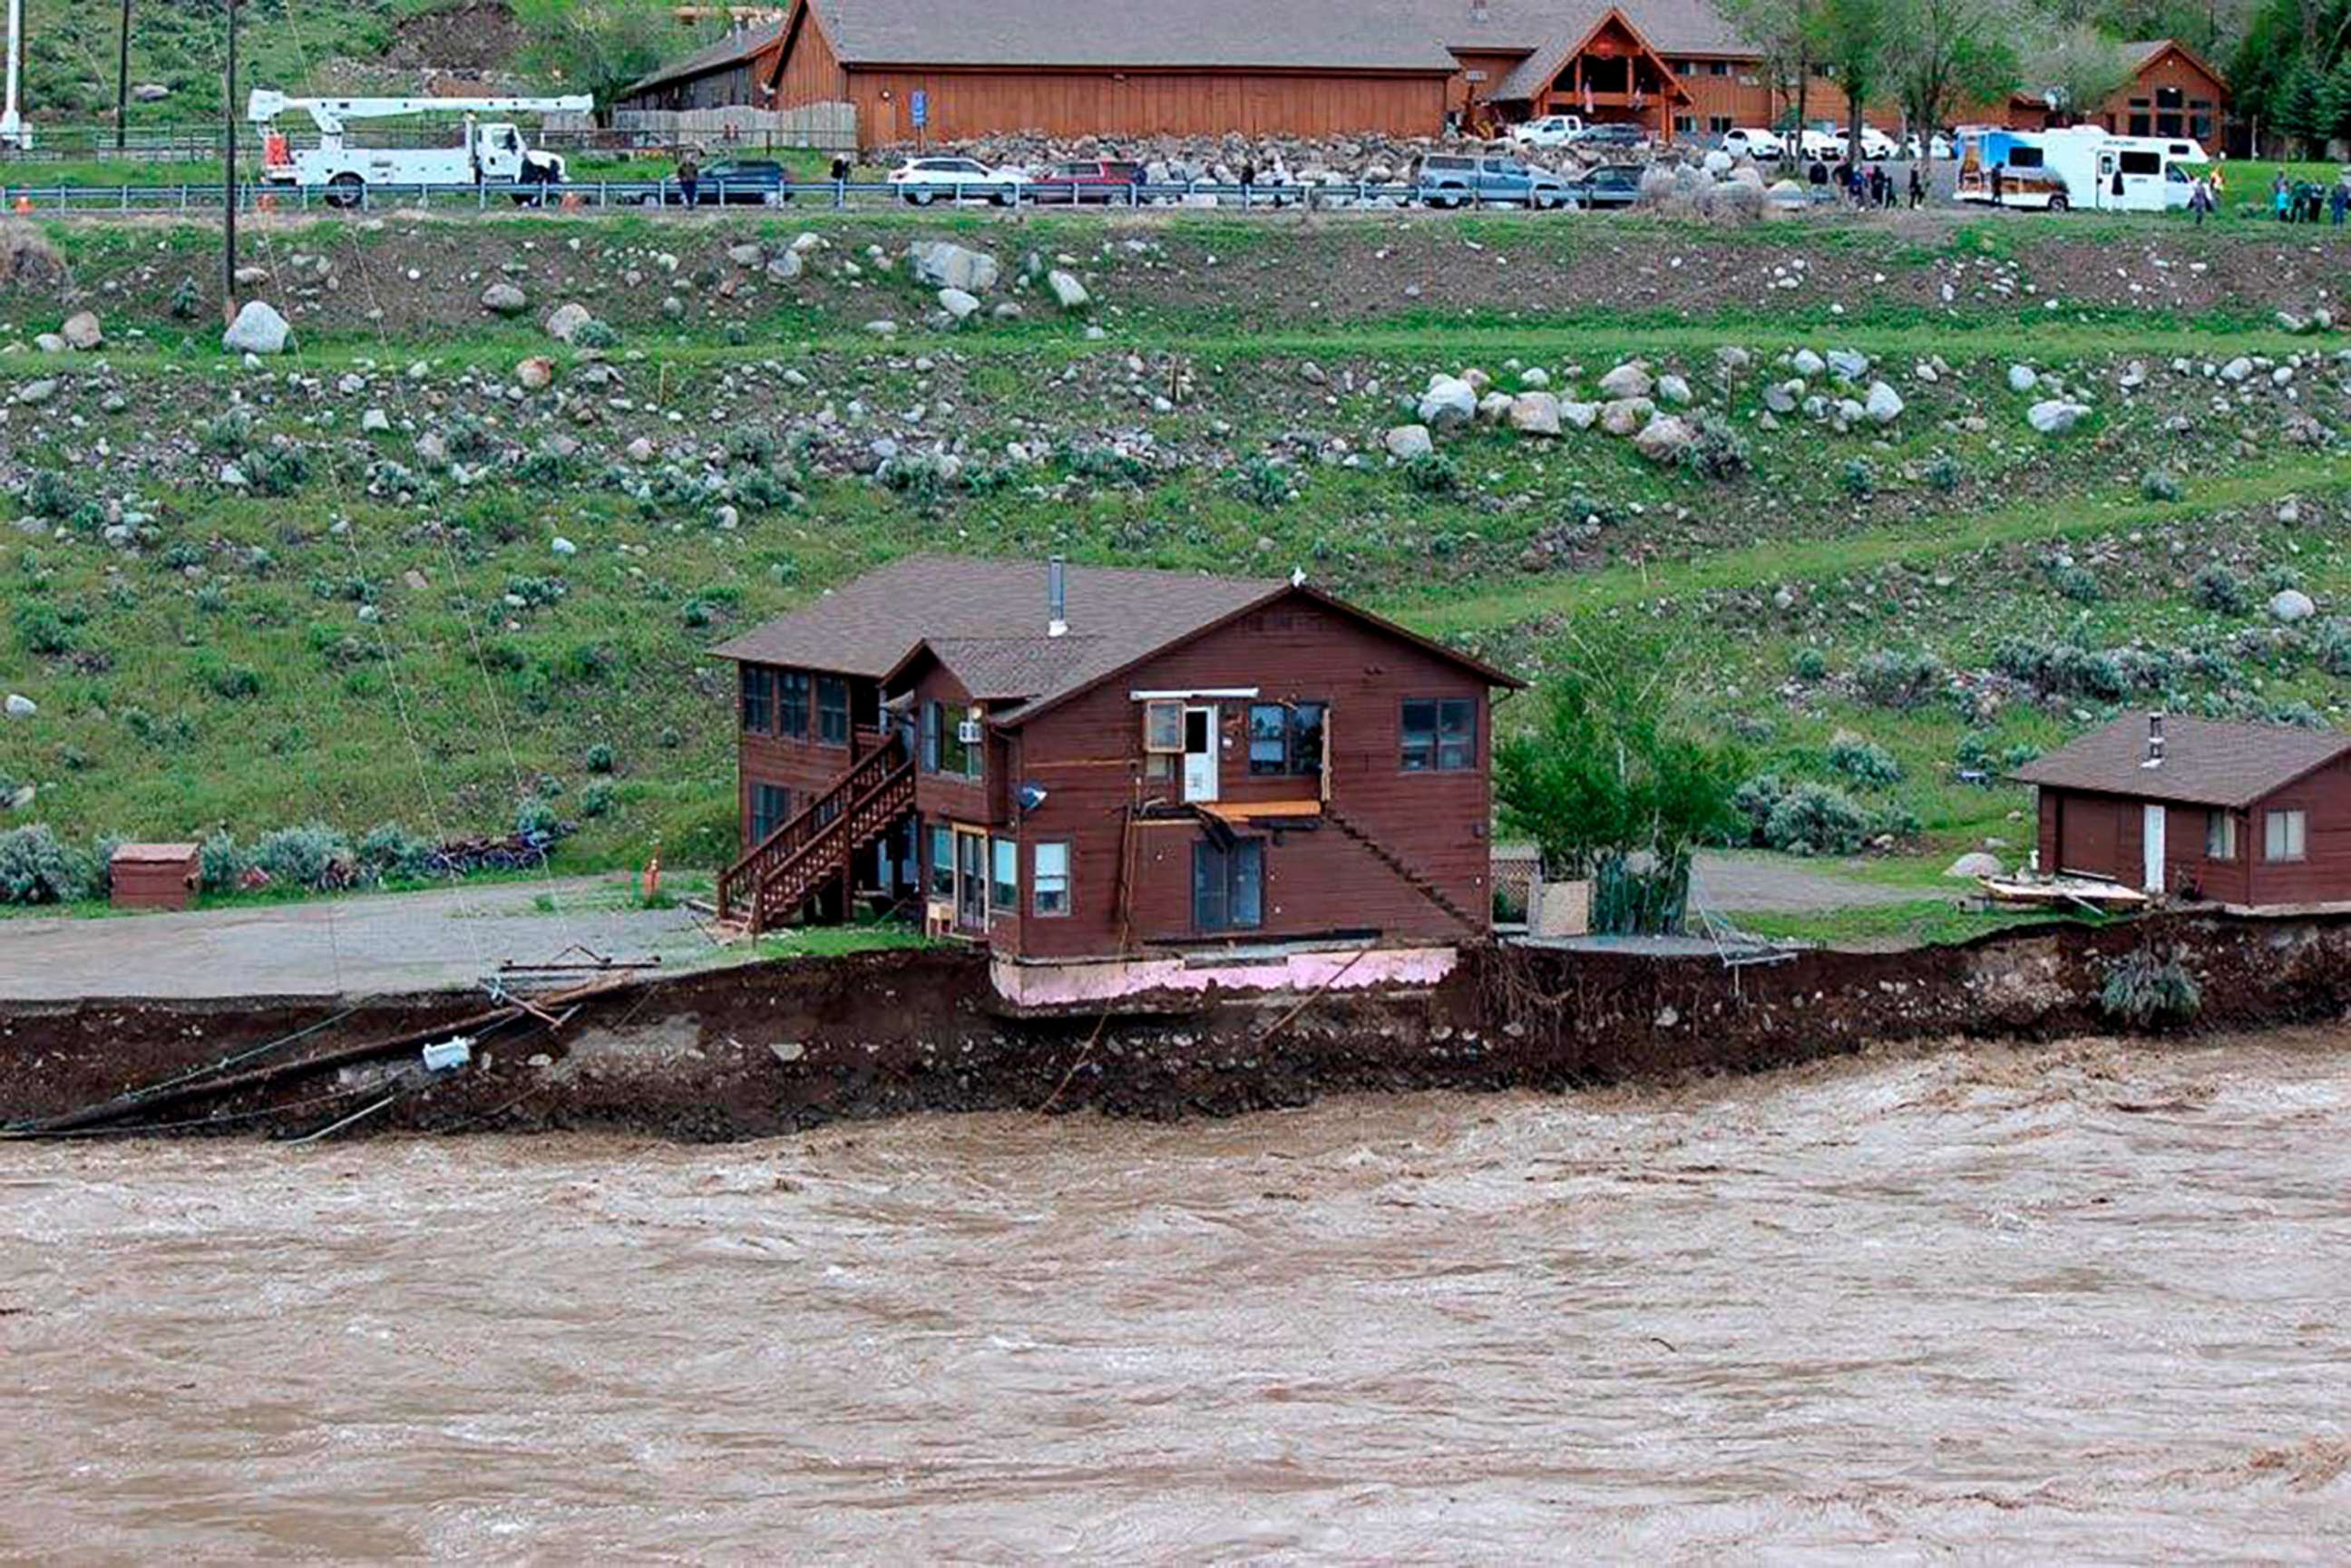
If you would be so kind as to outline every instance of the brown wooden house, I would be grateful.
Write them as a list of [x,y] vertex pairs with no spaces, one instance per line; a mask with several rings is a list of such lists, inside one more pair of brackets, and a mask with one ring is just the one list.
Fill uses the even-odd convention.
[[922,909],[930,928],[988,946],[1006,994],[1050,1004],[1174,984],[1204,956],[1244,950],[1286,966],[1283,945],[1331,951],[1446,949],[1488,935],[1490,915],[1489,697],[1512,677],[1299,582],[919,555],[878,570],[716,650],[738,666],[742,857],[720,881],[721,911],[757,928],[841,913],[865,899]]
[[2118,46],[2129,61],[2131,74],[2126,84],[2092,112],[2074,118],[2055,112],[2046,98],[2022,92],[2010,100],[2003,120],[2011,129],[2042,130],[2069,122],[2102,125],[2112,133],[2194,140],[2214,157],[2223,152],[2231,91],[2220,73],[2183,44],[2168,38],[2129,42]]
[[2351,735],[2271,726],[2213,722],[2161,714],[2117,719],[2018,770],[2017,778],[2039,788],[2039,861],[2043,871],[2095,877],[2153,894],[2206,899],[2233,906],[2281,906],[2351,901]]

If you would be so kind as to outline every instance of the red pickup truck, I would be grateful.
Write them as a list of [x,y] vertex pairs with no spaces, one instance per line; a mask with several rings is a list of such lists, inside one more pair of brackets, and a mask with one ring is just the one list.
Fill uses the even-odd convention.
[[1095,160],[1061,163],[1050,173],[1029,182],[1025,193],[1030,202],[1041,204],[1123,202],[1128,199],[1130,188],[1144,183],[1144,170],[1140,163],[1113,160]]

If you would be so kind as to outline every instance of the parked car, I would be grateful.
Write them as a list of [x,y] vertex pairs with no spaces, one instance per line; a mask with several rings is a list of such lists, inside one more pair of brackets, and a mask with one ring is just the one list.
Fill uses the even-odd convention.
[[[1946,136],[1938,132],[1929,138],[1928,146],[1932,158],[1938,161],[1947,161],[1953,157],[1953,145]],[[1902,156],[1914,160],[1920,156],[1920,140],[1914,132],[1904,141]]]
[[[792,199],[791,182],[782,163],[771,160],[729,159],[704,166],[699,172],[695,205],[779,204]],[[684,205],[684,193],[674,175],[663,180],[657,191],[643,196],[642,204]]]
[[1557,148],[1569,144],[1586,129],[1581,118],[1575,115],[1555,114],[1531,120],[1510,128],[1507,133],[1509,141],[1519,146]]
[[1588,151],[1631,150],[1646,145],[1648,140],[1647,132],[1637,124],[1622,121],[1608,121],[1587,125],[1571,136],[1567,144],[1577,149]]
[[1835,161],[1844,153],[1846,143],[1843,136],[1833,131],[1819,127],[1807,127],[1800,131],[1798,139],[1801,157],[1807,161],[1816,160]]
[[1743,155],[1759,161],[1777,159],[1784,155],[1786,144],[1778,134],[1762,127],[1738,127],[1724,134],[1721,150],[1735,156]]
[[975,159],[954,156],[914,157],[887,175],[885,183],[897,189],[904,202],[924,206],[939,200],[981,199],[1009,206],[1019,201],[1029,178],[1025,172],[1008,168],[993,168]]
[[1637,203],[1644,166],[1636,164],[1608,164],[1596,167],[1569,184],[1574,205],[1585,209],[1627,207]]
[[1141,163],[1112,160],[1090,160],[1057,164],[1051,172],[1028,182],[1028,198],[1036,204],[1077,204],[1088,202],[1126,202],[1132,188],[1144,183],[1144,172]]
[[1423,203],[1438,208],[1498,203],[1547,209],[1566,206],[1573,198],[1567,180],[1553,172],[1533,168],[1514,156],[1489,154],[1427,154],[1420,160],[1416,194]]

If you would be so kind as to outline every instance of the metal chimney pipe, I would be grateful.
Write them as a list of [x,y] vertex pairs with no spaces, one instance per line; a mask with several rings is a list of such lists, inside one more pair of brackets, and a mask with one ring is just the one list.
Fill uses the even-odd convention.
[[1066,575],[1064,557],[1055,555],[1049,558],[1047,579],[1049,607],[1048,636],[1054,637],[1065,635],[1068,630],[1066,604]]
[[2163,715],[2158,711],[2148,714],[2148,728],[2146,758],[2142,766],[2148,768],[2161,768],[2165,758],[2166,749]]

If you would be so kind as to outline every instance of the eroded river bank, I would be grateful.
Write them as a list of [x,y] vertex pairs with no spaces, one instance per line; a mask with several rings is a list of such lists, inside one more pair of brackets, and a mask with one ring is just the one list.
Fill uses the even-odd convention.
[[2204,1557],[2340,1560],[2350,1548],[2351,1033],[2333,1027],[2196,1041],[1884,1049],[1772,1073],[1667,1087],[1333,1098],[1305,1110],[1168,1125],[1011,1113],[917,1116],[715,1147],[618,1135],[396,1136],[296,1150],[249,1140],[0,1146],[0,1426],[16,1484],[0,1497],[0,1553],[42,1560],[331,1556],[1195,1560],[1238,1555],[1531,1562],[1572,1551],[1655,1559],[1982,1551],[2074,1561]]

